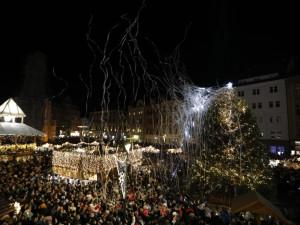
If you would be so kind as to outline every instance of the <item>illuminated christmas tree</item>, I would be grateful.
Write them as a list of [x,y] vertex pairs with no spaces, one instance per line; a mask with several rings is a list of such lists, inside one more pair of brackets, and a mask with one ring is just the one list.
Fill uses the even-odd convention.
[[246,102],[237,95],[234,89],[226,89],[218,93],[211,101],[210,105],[203,118],[199,135],[201,136],[201,148],[199,157],[196,160],[190,174],[192,187],[197,186],[202,194],[215,193],[224,194],[231,196],[245,192],[247,190],[257,190],[261,192],[271,187],[272,173],[269,164],[268,151],[261,141],[261,134],[257,125],[255,117],[252,114]]

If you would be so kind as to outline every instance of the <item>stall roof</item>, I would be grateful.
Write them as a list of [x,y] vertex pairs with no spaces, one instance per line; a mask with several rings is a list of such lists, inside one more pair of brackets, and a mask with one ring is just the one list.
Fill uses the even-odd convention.
[[35,136],[44,136],[46,135],[42,132],[34,128],[22,123],[16,123],[4,122],[0,122],[0,135],[15,135],[20,136],[18,135]]
[[0,196],[0,218],[5,215],[10,213],[11,212],[15,211],[15,210],[14,206],[11,206],[8,201],[5,200],[3,196]]
[[10,115],[15,116],[24,117],[26,116],[24,112],[22,110],[15,102],[12,98],[9,98],[8,100],[3,103],[0,107],[0,115],[7,116],[5,115]]
[[271,215],[279,219],[285,223],[290,223],[276,206],[266,199],[256,191],[250,191],[232,200],[232,211],[233,213],[244,212],[248,211],[252,213],[254,213],[266,215]]

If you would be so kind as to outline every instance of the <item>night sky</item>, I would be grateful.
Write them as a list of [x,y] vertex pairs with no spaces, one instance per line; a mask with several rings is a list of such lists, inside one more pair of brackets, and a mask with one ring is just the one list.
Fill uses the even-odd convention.
[[[139,34],[140,46],[146,55],[151,48],[147,40],[151,40],[162,53],[171,54],[177,45],[182,41],[180,51],[182,61],[186,68],[188,76],[199,86],[213,86],[253,75],[276,72],[284,67],[291,59],[295,59],[296,65],[294,71],[299,71],[300,42],[298,31],[300,23],[300,14],[296,5],[286,1],[269,1],[270,5],[264,1],[204,1],[166,1],[145,1],[145,6],[141,12],[139,22]],[[87,76],[92,60],[92,56],[87,44],[86,35],[89,29],[89,22],[92,16],[91,29],[91,36],[98,45],[103,47],[109,30],[120,21],[121,15],[126,14],[128,18],[134,19],[142,4],[139,0],[132,1],[98,1],[98,4],[80,3],[64,5],[54,3],[39,5],[7,5],[1,9],[1,40],[0,44],[1,64],[0,70],[1,78],[1,84],[0,99],[2,104],[8,97],[16,96],[22,85],[24,61],[27,55],[39,51],[45,53],[48,58],[50,77],[54,68],[57,76],[68,82],[68,93],[81,107],[85,96],[80,94],[82,86],[78,75]],[[65,84],[52,76],[53,94],[58,93]]]

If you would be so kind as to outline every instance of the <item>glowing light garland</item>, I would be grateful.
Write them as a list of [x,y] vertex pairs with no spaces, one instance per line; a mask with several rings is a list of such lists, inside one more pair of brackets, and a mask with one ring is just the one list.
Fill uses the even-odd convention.
[[[101,167],[102,171],[107,173],[115,167],[115,155],[120,159],[124,159],[127,153],[121,152],[114,154],[107,154],[101,158],[101,156],[85,154],[85,153],[76,152],[74,147],[74,150],[69,152],[58,151],[58,150],[53,151],[53,157],[52,162],[53,166],[55,166],[77,170],[80,168],[83,172],[94,173],[99,173],[100,164],[101,162]],[[142,162],[142,150],[134,150],[134,153],[130,152],[128,155],[128,163],[133,165]]]
[[[154,114],[161,115],[167,115],[166,127],[176,128],[176,137],[178,137],[174,144],[178,148],[182,148],[182,154],[186,156],[188,168],[192,168],[188,178],[199,183],[199,187],[204,191],[211,192],[216,188],[224,186],[229,189],[231,185],[239,185],[244,184],[249,188],[255,188],[259,184],[269,180],[268,157],[256,134],[258,129],[245,102],[238,98],[231,83],[223,87],[202,88],[192,83],[186,74],[179,57],[180,43],[176,48],[173,54],[166,57],[161,55],[158,49],[156,49],[158,64],[150,66],[141,51],[138,40],[139,16],[144,5],[143,4],[134,20],[122,16],[123,27],[119,23],[110,30],[105,43],[100,47],[91,37],[91,32],[86,36],[95,60],[92,65],[99,59],[98,70],[91,72],[86,79],[82,78],[83,84],[87,91],[87,100],[91,98],[91,94],[96,86],[92,81],[99,77],[104,78],[99,81],[102,90],[97,95],[97,101],[101,95],[100,109],[101,117],[98,125],[101,137],[110,126],[106,120],[110,112],[112,103],[119,112],[119,121],[125,121],[120,127],[126,126],[132,128],[124,119],[123,110],[127,108],[129,101],[133,104],[139,99],[144,99],[144,104],[149,101],[149,111],[153,111],[152,116],[154,122]],[[165,139],[165,133],[162,126],[159,122],[152,124],[152,130]],[[159,104],[163,102],[171,102],[165,112],[160,110]],[[119,30],[123,31],[123,36],[116,38],[109,38]],[[164,168],[173,174],[172,166]],[[116,132],[124,132],[124,128],[119,128]]]

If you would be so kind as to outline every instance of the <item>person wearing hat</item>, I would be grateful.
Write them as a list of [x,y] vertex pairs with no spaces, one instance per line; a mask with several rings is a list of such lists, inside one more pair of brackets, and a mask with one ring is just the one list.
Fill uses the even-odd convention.
[[163,203],[163,204],[160,211],[160,215],[163,217],[167,217],[168,215],[169,208],[168,210],[167,205],[167,203]]

